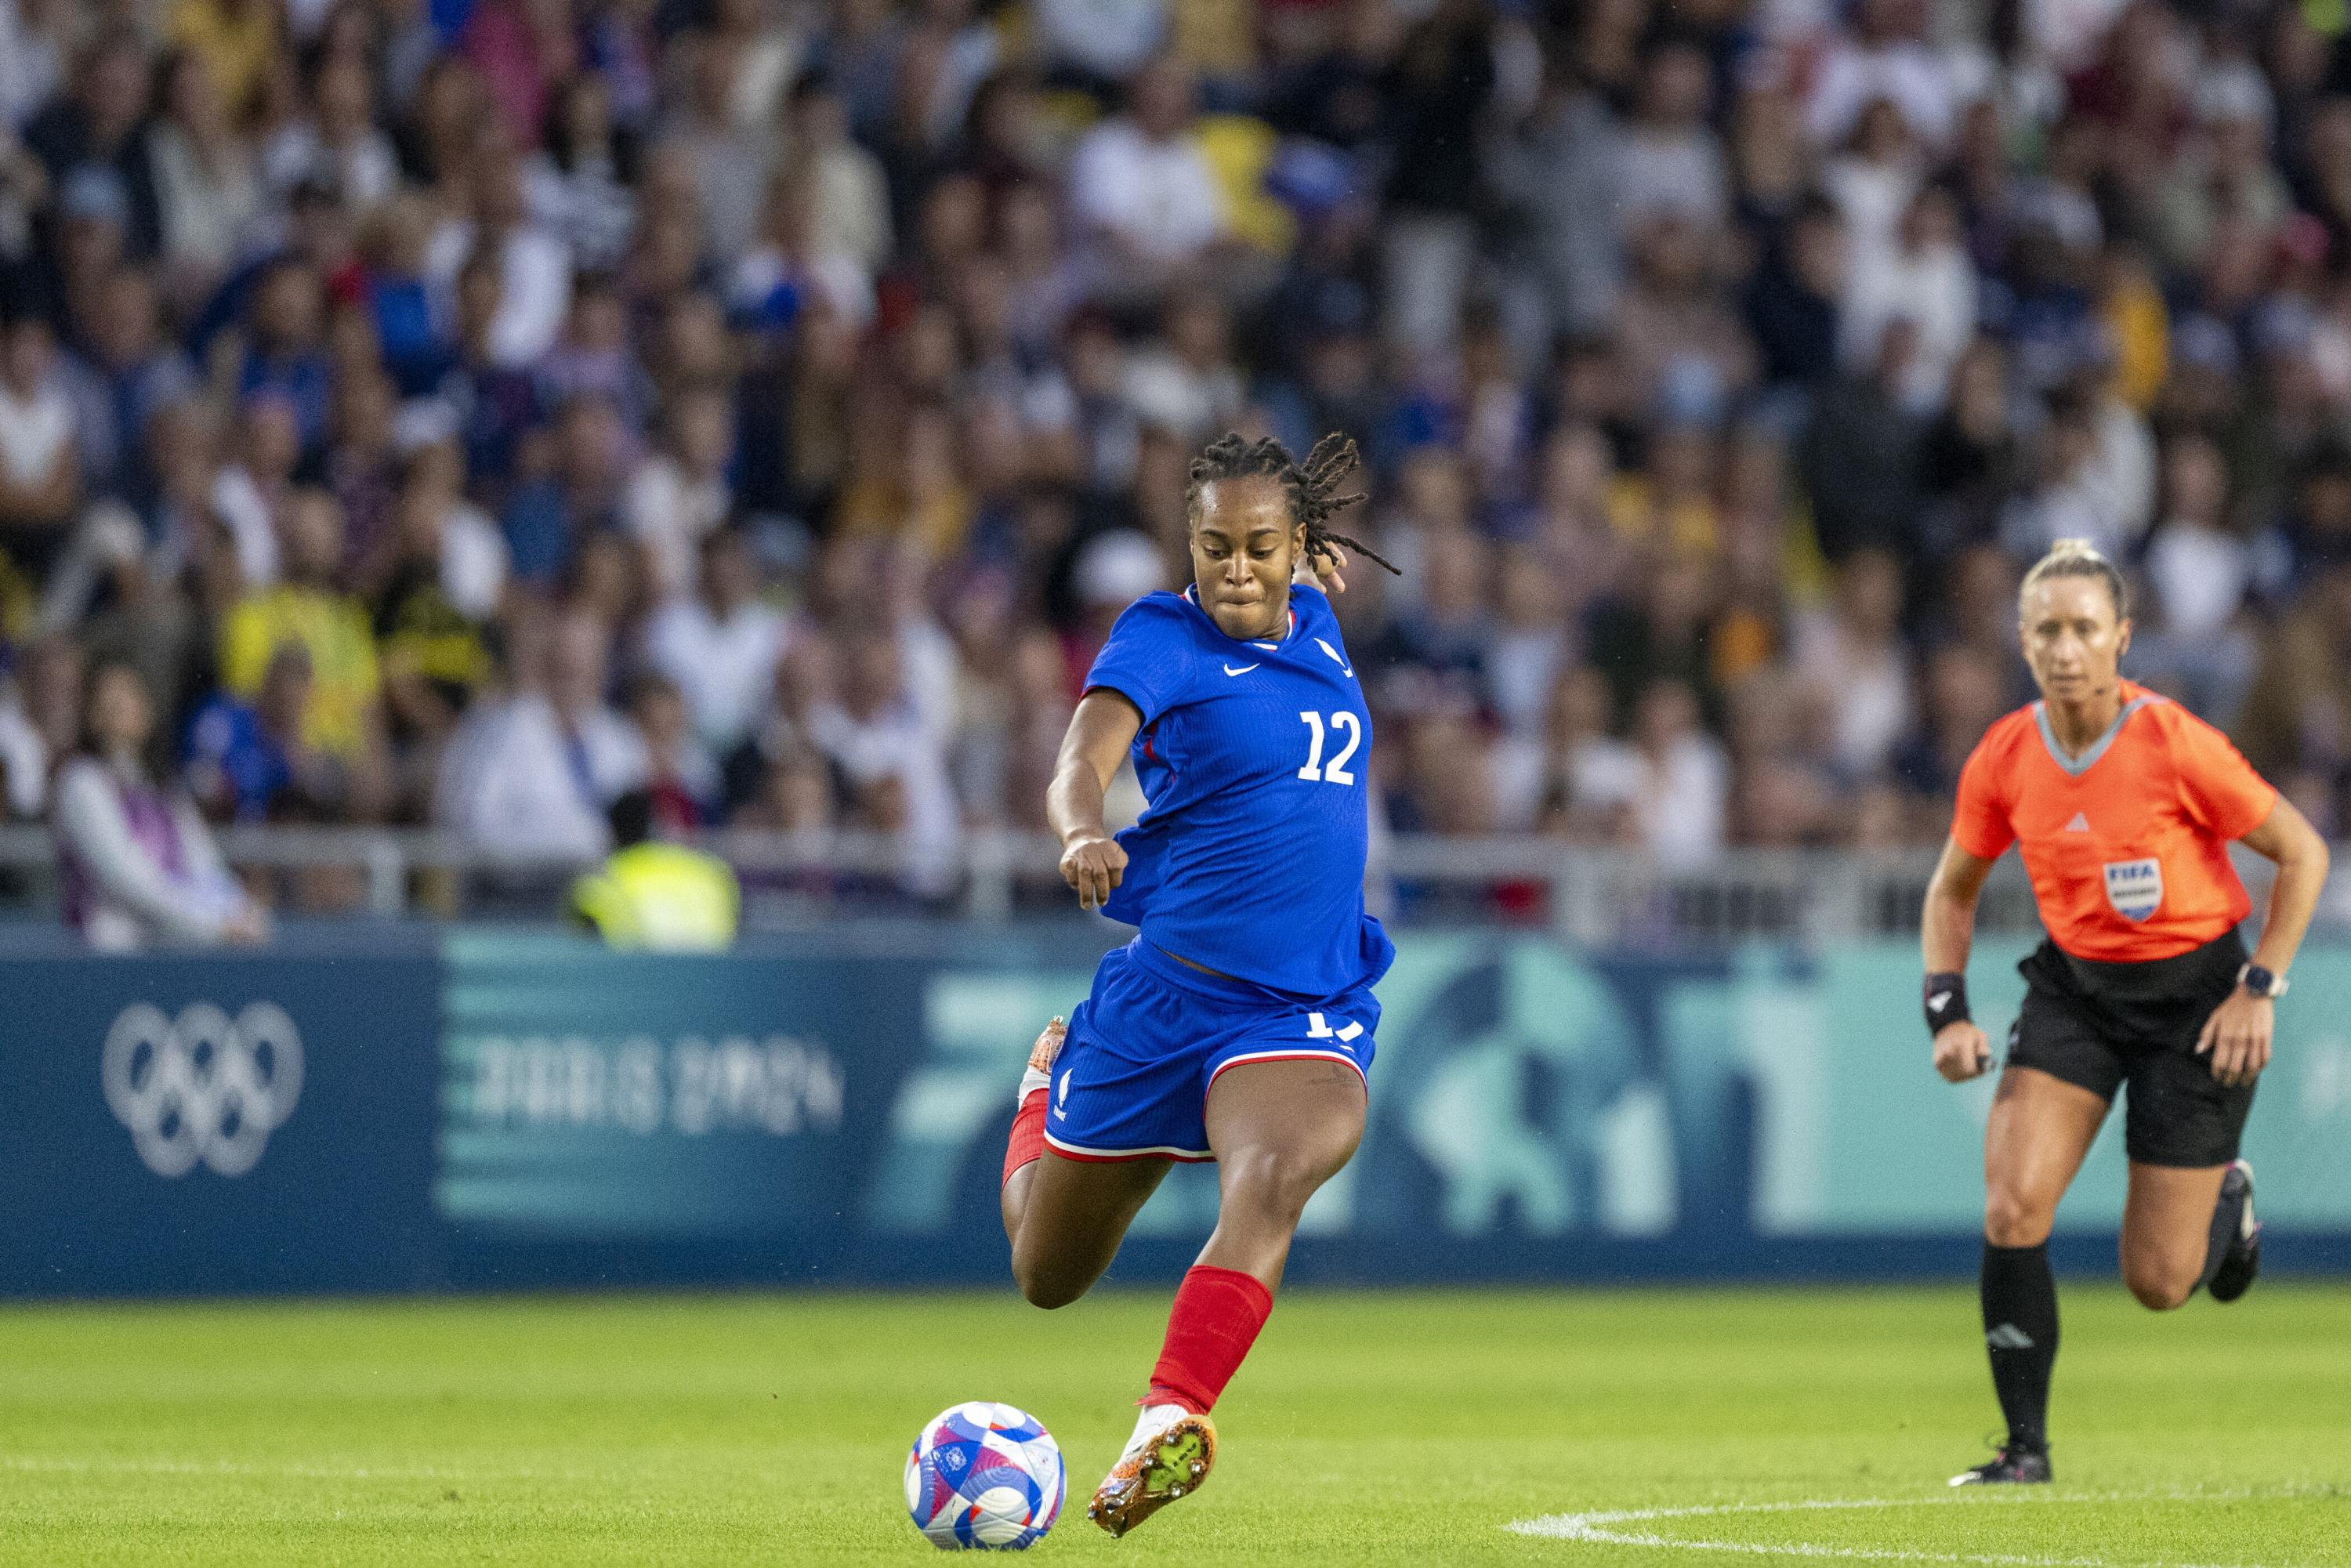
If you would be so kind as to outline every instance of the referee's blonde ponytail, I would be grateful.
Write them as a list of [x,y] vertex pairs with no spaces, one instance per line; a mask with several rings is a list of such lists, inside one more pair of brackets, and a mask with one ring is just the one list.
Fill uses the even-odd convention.
[[2065,538],[2055,540],[2043,558],[2029,570],[2020,588],[2020,601],[2042,581],[2061,577],[2094,578],[2103,580],[2107,588],[2118,621],[2127,618],[2129,608],[2127,586],[2118,570],[2086,538]]

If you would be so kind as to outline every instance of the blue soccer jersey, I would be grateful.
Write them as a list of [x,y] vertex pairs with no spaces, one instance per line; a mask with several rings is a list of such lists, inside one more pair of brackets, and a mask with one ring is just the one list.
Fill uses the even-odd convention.
[[1369,715],[1329,600],[1319,589],[1293,587],[1288,632],[1267,642],[1228,637],[1186,592],[1148,594],[1123,612],[1088,675],[1087,688],[1115,690],[1135,705],[1144,720],[1132,754],[1148,808],[1137,824],[1117,835],[1130,862],[1104,913],[1139,927],[1144,942],[1199,965],[1291,996],[1331,998],[1372,984],[1386,970],[1395,950],[1362,899],[1368,837]]

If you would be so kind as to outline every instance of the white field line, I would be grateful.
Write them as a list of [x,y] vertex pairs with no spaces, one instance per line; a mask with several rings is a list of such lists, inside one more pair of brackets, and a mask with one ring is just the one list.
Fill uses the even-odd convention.
[[257,1463],[147,1457],[127,1458],[99,1457],[92,1458],[16,1454],[0,1456],[0,1471],[26,1473],[63,1473],[277,1478],[327,1480],[408,1480],[485,1482],[516,1480],[589,1481],[610,1478],[580,1471],[415,1466],[334,1466],[302,1463]]
[[1871,1511],[1930,1506],[2052,1506],[2069,1503],[2141,1501],[2213,1501],[2315,1495],[2314,1490],[2273,1489],[2155,1492],[2022,1494],[1998,1497],[1936,1495],[1905,1499],[1822,1500],[1656,1508],[1557,1514],[1510,1522],[1503,1528],[1518,1534],[1593,1543],[1761,1556],[1980,1565],[1989,1568],[2222,1568],[2213,1565],[2099,1557],[1930,1552],[1902,1548],[1839,1547],[1809,1542],[1729,1542],[1672,1536],[1614,1527],[1657,1521],[1753,1514]]

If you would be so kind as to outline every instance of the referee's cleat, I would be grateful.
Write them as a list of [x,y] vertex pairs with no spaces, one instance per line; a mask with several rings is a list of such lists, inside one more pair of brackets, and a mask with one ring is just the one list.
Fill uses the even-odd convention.
[[1198,1490],[1214,1463],[1216,1427],[1207,1415],[1190,1412],[1173,1403],[1145,1407],[1126,1448],[1087,1507],[1087,1517],[1115,1538],[1124,1534],[1162,1508]]
[[2022,1447],[2011,1441],[2001,1447],[1992,1459],[1951,1478],[1949,1483],[1952,1487],[2015,1484],[2046,1484],[2052,1480],[2052,1470],[2047,1449]]
[[2252,1172],[2249,1163],[2241,1158],[2233,1161],[2223,1177],[2221,1201],[2241,1195],[2238,1229],[2207,1286],[2210,1294],[2217,1302],[2233,1302],[2251,1288],[2259,1271],[2261,1228],[2254,1213]]

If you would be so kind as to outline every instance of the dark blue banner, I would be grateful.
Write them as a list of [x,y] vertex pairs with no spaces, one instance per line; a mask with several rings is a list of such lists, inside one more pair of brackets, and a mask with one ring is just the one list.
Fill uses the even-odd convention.
[[[412,941],[404,953],[16,958],[0,1041],[0,1293],[63,1295],[771,1282],[986,1284],[1007,1277],[996,1190],[1014,1087],[1037,1030],[1081,998],[1112,927],[1071,921],[982,934],[963,927],[855,925],[708,958],[616,955],[564,934],[460,929]],[[1307,1208],[1291,1276],[1304,1281],[1913,1276],[1972,1268],[1981,1201],[1980,1151],[1991,1080],[1953,1089],[1932,1074],[1915,1014],[1915,952],[1892,943],[1813,956],[1763,947],[1677,960],[1583,953],[1522,933],[1407,931],[1386,980],[1368,1132],[1356,1159]],[[2351,1268],[2351,1042],[2304,998],[2351,985],[2351,948],[2306,952],[2246,1138],[2261,1170],[2271,1260],[2284,1268]],[[1116,1273],[1172,1276],[1196,1252],[1216,1218],[1214,1167],[1177,1167],[1137,1218]],[[2114,1132],[2095,1147],[2060,1217],[2059,1254],[2074,1266],[2107,1269],[2126,1173]],[[1975,964],[1977,1012],[1998,1040],[2020,997],[2013,944],[1983,943]]]
[[40,957],[9,959],[0,1041],[0,1291],[19,1294],[382,1290],[433,1284],[441,1270],[442,1230],[432,1210],[440,963],[429,951],[408,956],[284,958],[268,956]]

